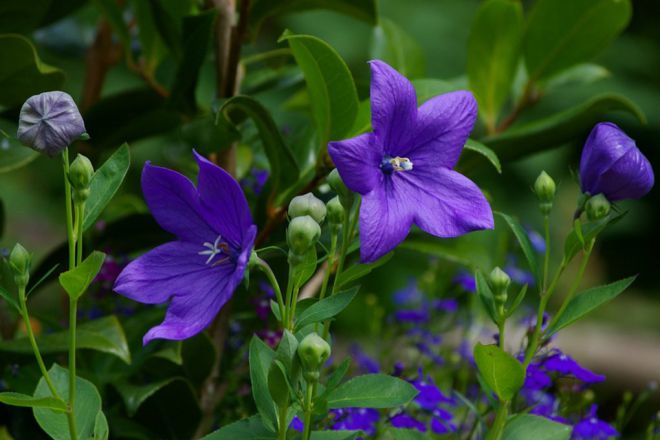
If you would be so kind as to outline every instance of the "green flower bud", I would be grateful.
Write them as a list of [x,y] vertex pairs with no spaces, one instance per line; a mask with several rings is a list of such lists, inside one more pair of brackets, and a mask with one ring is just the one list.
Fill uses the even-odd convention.
[[25,287],[29,280],[29,273],[31,262],[31,256],[27,250],[19,243],[17,243],[12,250],[9,256],[9,264],[14,272],[14,277],[16,284],[20,287]]
[[89,159],[83,155],[79,154],[71,164],[69,169],[68,178],[74,190],[74,197],[80,201],[83,201],[87,199],[89,195],[89,188],[94,172],[93,166]]
[[351,209],[354,199],[354,195],[346,186],[341,178],[337,169],[333,169],[327,177],[327,182],[330,186],[337,194],[343,207],[347,210]]
[[551,210],[556,190],[556,185],[553,179],[544,171],[542,171],[534,183],[534,191],[540,202],[540,206],[541,212],[546,216]]
[[585,209],[587,214],[587,218],[591,221],[599,220],[605,217],[609,214],[611,206],[609,202],[603,194],[599,194],[590,198],[586,203]]
[[339,196],[336,196],[329,201],[326,206],[328,215],[327,214],[328,222],[332,225],[338,226],[344,223],[345,216],[345,210],[340,201]]
[[489,284],[493,293],[494,299],[499,310],[502,314],[504,305],[506,303],[508,295],[507,290],[511,281],[509,275],[498,267],[495,267],[489,275]]
[[302,340],[298,346],[297,352],[304,370],[306,379],[311,381],[318,380],[320,369],[329,357],[331,353],[331,347],[324,339],[314,332],[308,335]]
[[318,223],[313,218],[308,215],[300,216],[292,219],[287,230],[287,242],[290,249],[294,254],[301,255],[313,246],[320,237],[321,233],[321,229]]
[[306,193],[306,194],[294,197],[291,201],[288,208],[288,214],[290,218],[294,218],[304,216],[311,216],[318,224],[322,224],[326,216],[326,208],[325,204],[311,193]]

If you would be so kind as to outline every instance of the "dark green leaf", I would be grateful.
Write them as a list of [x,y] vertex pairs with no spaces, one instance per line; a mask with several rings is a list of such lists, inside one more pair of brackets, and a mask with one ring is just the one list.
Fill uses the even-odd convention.
[[[497,172],[501,174],[502,173],[502,169],[500,161],[496,153],[491,149],[485,145],[479,142],[469,138],[465,146],[463,155],[461,156],[461,160],[465,160],[464,156],[466,156],[465,151],[469,152],[473,152],[477,153],[487,159]],[[466,155],[469,156],[469,153]]]
[[42,19],[46,14],[49,6],[52,0],[33,0],[29,1],[6,1],[0,2],[0,33],[26,33],[37,28]]
[[605,285],[591,288],[579,294],[571,300],[562,315],[558,316],[555,322],[547,329],[546,334],[550,336],[556,333],[563,328],[575,322],[602,305],[612,300],[630,286],[637,277],[633,276]]
[[511,161],[533,153],[556,147],[586,135],[594,124],[602,120],[610,113],[616,111],[624,111],[636,117],[642,122],[646,120],[642,111],[630,100],[622,96],[614,94],[603,94],[590,99],[584,103],[545,118],[514,126],[510,129],[500,134],[488,137],[480,140],[496,152],[502,161]]
[[90,195],[85,205],[85,210],[83,220],[83,231],[89,229],[96,221],[104,209],[114,196],[121,185],[127,173],[130,166],[130,152],[128,144],[124,143],[106,161],[94,174],[90,184]]
[[438,79],[426,78],[413,80],[411,81],[416,91],[418,104],[423,103],[436,96],[465,88],[451,82]]
[[395,377],[383,374],[367,374],[369,375],[358,376],[344,383],[329,393],[327,403],[329,408],[345,408],[349,407],[370,408],[390,408],[406,404],[415,397],[418,393],[415,387],[403,380]]
[[114,32],[118,37],[127,55],[131,53],[131,35],[128,26],[123,17],[124,11],[120,4],[114,0],[96,0],[95,3],[110,24]]
[[353,127],[359,104],[356,89],[352,75],[345,62],[335,50],[321,39],[308,35],[297,35],[287,31],[279,40],[288,42],[298,65],[302,71],[306,81],[310,104],[319,135],[319,148],[324,148],[328,141],[343,139]]
[[251,118],[256,126],[262,141],[263,148],[269,161],[271,175],[269,179],[272,183],[274,192],[285,189],[296,183],[299,177],[299,169],[293,154],[290,149],[285,143],[272,117],[266,108],[253,98],[246,96],[236,96],[226,101],[220,111],[228,120],[238,122],[239,116]]
[[0,35],[0,59],[11,61],[0,63],[0,106],[12,107],[20,105],[30,96],[46,91],[59,89],[64,81],[64,75],[61,70],[43,63],[39,58],[35,48],[28,39],[20,35]]
[[564,259],[568,262],[572,260],[579,252],[603,231],[606,227],[619,221],[627,212],[617,214],[613,214],[599,220],[583,224],[577,219],[574,227],[566,237],[564,245]]
[[59,280],[60,284],[72,299],[76,300],[81,297],[100,270],[106,257],[104,253],[95,250],[76,267],[59,275]]
[[506,0],[487,0],[480,5],[471,29],[468,45],[467,60],[467,71],[470,88],[474,93],[479,105],[479,111],[488,128],[492,131],[496,126],[500,111],[510,94],[519,59],[521,38],[523,31],[523,15],[521,2]]
[[495,345],[484,345],[477,343],[474,350],[474,358],[479,371],[485,382],[495,393],[501,401],[509,401],[518,391],[523,384],[525,379],[525,371],[521,363],[512,356]]
[[22,145],[16,138],[17,125],[4,119],[0,119],[0,173],[6,173],[22,167],[30,163],[41,155],[37,152]]
[[[130,353],[124,332],[116,316],[109,316],[85,323],[79,326],[77,330],[77,347],[81,349],[91,349],[115,355],[130,365],[131,360]],[[69,337],[68,330],[44,335],[36,338],[42,354],[59,353],[68,351],[69,345]],[[27,338],[0,341],[0,352],[24,354],[32,354],[32,348]]]
[[181,378],[171,378],[144,385],[134,385],[126,382],[117,384],[114,385],[121,396],[129,416],[133,417],[143,403],[161,389],[178,380],[183,381]]
[[544,88],[546,92],[571,84],[589,84],[600,80],[610,76],[610,71],[601,65],[590,63],[582,63],[570,68],[555,76],[546,83]]
[[418,43],[400,27],[392,21],[386,18],[379,19],[379,25],[374,28],[370,58],[384,61],[408,78],[420,77],[424,75],[425,65],[424,52]]
[[67,406],[64,401],[51,397],[36,397],[24,394],[12,392],[2,392],[0,395],[0,402],[12,406],[45,408],[62,412],[67,410]]
[[530,12],[524,41],[524,56],[529,77],[533,81],[546,79],[574,65],[591,59],[603,50],[627,25],[631,17],[632,9],[630,0],[537,0]]
[[326,390],[331,391],[338,386],[343,379],[347,372],[350,366],[350,358],[346,358],[330,375],[326,383]]
[[[82,439],[92,438],[96,422],[97,415],[101,410],[101,398],[95,386],[87,380],[77,377],[76,382],[75,419],[78,437]],[[63,413],[41,408],[33,408],[34,416],[41,428],[55,440],[70,440],[68,426],[67,415]],[[55,364],[49,370],[50,377],[61,398],[67,401],[69,396],[69,371]],[[51,397],[51,393],[44,379],[41,378],[35,390],[34,397],[39,398]]]
[[252,394],[263,424],[269,430],[274,431],[277,424],[277,417],[274,403],[271,398],[268,386],[268,372],[271,364],[274,358],[274,351],[258,338],[254,335],[249,347],[249,356],[250,376],[252,388]]
[[361,433],[361,431],[337,430],[328,430],[324,431],[312,431],[310,439],[313,440],[355,440]]
[[289,390],[289,384],[287,378],[287,373],[281,361],[275,360],[271,365],[268,372],[268,388],[272,399],[278,407],[287,407],[290,401]]
[[[162,40],[178,61],[181,58],[183,50],[182,25],[181,25],[183,16],[178,13],[167,6],[173,2],[165,2],[162,0],[148,0],[149,5],[154,24]],[[184,5],[185,2],[178,2]]]
[[509,419],[504,429],[503,439],[508,440],[569,440],[572,430],[571,426],[555,422],[544,417],[527,414],[522,414]]
[[355,264],[344,271],[338,276],[336,281],[337,287],[342,287],[365,276],[377,268],[385,264],[393,257],[394,253],[390,252],[373,263],[359,264]]
[[275,434],[264,427],[259,416],[256,415],[230,424],[204,437],[203,440],[274,440],[277,438]]
[[482,303],[493,323],[498,324],[497,314],[495,308],[493,294],[487,281],[481,271],[475,271],[475,282],[478,295]]
[[310,324],[327,320],[335,316],[347,307],[354,298],[359,289],[359,285],[348,290],[340,292],[319,301],[309,307],[304,311],[300,315],[296,320],[296,329],[300,329]]
[[301,258],[301,261],[293,267],[291,279],[295,286],[301,286],[314,275],[318,263],[316,247],[312,246]]
[[537,283],[539,279],[539,269],[536,252],[533,247],[527,233],[517,220],[501,212],[496,212],[494,213],[504,219],[507,224],[512,231],[517,240],[528,263],[530,269]]

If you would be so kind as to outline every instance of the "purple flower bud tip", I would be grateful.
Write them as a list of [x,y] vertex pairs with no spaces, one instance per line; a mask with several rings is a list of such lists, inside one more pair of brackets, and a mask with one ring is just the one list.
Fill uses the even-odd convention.
[[17,137],[21,143],[39,152],[45,153],[51,157],[55,156],[74,141],[82,136],[86,131],[82,117],[73,99],[69,94],[59,91],[40,93],[27,99],[21,109]]
[[582,153],[580,165],[580,178],[582,191],[591,195],[603,194],[610,202],[625,199],[638,199],[648,193],[654,184],[654,174],[650,163],[637,147],[633,139],[628,136],[616,125],[609,122],[597,124],[592,130],[586,142]]

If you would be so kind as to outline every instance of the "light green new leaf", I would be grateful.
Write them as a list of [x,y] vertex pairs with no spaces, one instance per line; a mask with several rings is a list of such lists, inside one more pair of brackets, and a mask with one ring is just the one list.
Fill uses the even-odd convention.
[[96,221],[104,209],[114,196],[121,185],[127,173],[130,166],[130,152],[128,144],[124,143],[106,161],[94,174],[90,184],[90,195],[85,205],[85,210],[83,220],[83,231],[89,229]]
[[81,297],[100,270],[106,257],[104,253],[95,250],[76,267],[66,272],[60,274],[59,279],[60,284],[72,299],[76,300]]
[[481,271],[475,271],[475,282],[478,295],[485,309],[493,323],[498,324],[497,314],[495,309],[494,300],[493,294],[488,283],[486,279]]
[[527,70],[531,81],[544,80],[576,64],[587,61],[599,54],[618,35],[624,30],[631,18],[632,8],[630,0],[537,0],[529,15],[523,49]]
[[517,220],[501,212],[495,212],[495,214],[504,219],[508,226],[509,226],[518,242],[527,261],[530,269],[537,283],[539,279],[539,267],[537,259],[537,255],[526,232]]
[[474,358],[479,371],[485,382],[495,393],[501,401],[509,401],[517,392],[523,384],[525,379],[525,371],[521,363],[512,356],[495,345],[484,345],[478,342],[474,349]]
[[467,58],[467,71],[470,88],[474,93],[479,105],[479,111],[487,126],[491,131],[495,128],[500,111],[510,94],[520,54],[520,44],[523,31],[523,16],[521,2],[514,0],[487,0],[481,4],[471,29],[468,45]]
[[62,412],[67,410],[67,406],[64,401],[51,397],[36,397],[24,394],[12,392],[4,392],[0,394],[0,402],[11,406],[28,407],[36,407],[49,409]]
[[400,27],[392,21],[386,18],[380,18],[379,25],[374,28],[373,37],[370,55],[371,59],[378,59],[387,63],[409,79],[423,77],[425,69],[425,63],[424,52],[418,43]]
[[613,299],[620,294],[632,284],[637,276],[633,276],[605,285],[591,288],[579,294],[571,300],[565,310],[545,333],[550,336],[556,333],[563,328],[577,321],[590,312]]
[[332,318],[338,314],[349,305],[359,290],[359,285],[348,290],[340,292],[319,301],[304,310],[296,320],[296,329],[301,329],[307,325],[317,322],[320,322]]
[[506,440],[568,440],[571,434],[572,430],[571,426],[552,421],[544,417],[527,414],[521,414],[508,420],[502,438]]
[[344,383],[329,393],[327,401],[328,408],[345,408],[349,407],[370,408],[390,408],[406,404],[416,396],[418,392],[414,386],[399,378],[383,374],[369,374],[356,377]]
[[344,139],[353,126],[357,113],[359,104],[356,87],[351,73],[345,62],[333,48],[321,39],[308,35],[296,35],[286,30],[279,41],[287,41],[298,64],[303,73],[309,95],[310,104],[319,135],[319,148],[324,148],[328,141]]

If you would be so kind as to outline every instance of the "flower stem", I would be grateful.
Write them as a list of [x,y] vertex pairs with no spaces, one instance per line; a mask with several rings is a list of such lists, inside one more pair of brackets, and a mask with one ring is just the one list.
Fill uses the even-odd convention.
[[505,401],[500,403],[500,405],[497,410],[495,420],[487,438],[487,440],[500,440],[502,436],[505,424],[506,424],[510,402],[509,401]]
[[504,350],[505,342],[505,324],[506,320],[503,316],[498,322],[499,340],[499,347],[503,350]]
[[258,267],[266,276],[268,279],[275,292],[278,305],[280,312],[280,318],[284,324],[285,310],[284,301],[280,287],[278,282],[272,270],[265,260],[262,259],[255,255],[255,260]]
[[293,295],[292,297],[290,310],[289,321],[288,326],[289,330],[293,332],[294,328],[294,322],[296,307],[300,290],[300,286],[296,284],[293,289]]
[[71,185],[68,179],[69,167],[69,161],[68,148],[65,148],[62,154],[65,191],[66,215],[66,221],[69,257],[69,269],[75,268],[75,242],[73,224],[72,197]]
[[336,261],[336,252],[338,237],[338,231],[335,230],[331,232],[331,242],[330,249],[327,262],[327,267],[325,271],[319,296],[319,300],[321,300],[325,297],[329,280],[330,275],[333,269],[333,267]]
[[311,435],[311,425],[312,411],[313,407],[312,402],[314,396],[316,385],[316,383],[308,383],[305,402],[304,407],[304,428],[302,440],[309,440]]
[[543,272],[543,277],[541,287],[544,292],[547,284],[547,279],[549,270],[550,250],[550,237],[549,216],[546,214],[544,217],[545,247],[545,252]]

